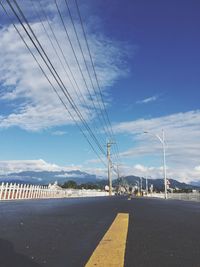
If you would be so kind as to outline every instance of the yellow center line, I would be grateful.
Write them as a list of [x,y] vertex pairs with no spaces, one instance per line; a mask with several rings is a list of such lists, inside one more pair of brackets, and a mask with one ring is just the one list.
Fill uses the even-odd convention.
[[124,265],[124,261],[126,245],[127,234],[128,230],[129,214],[125,213],[118,213],[115,219],[112,224],[95,250],[85,266],[86,267],[98,266],[99,267],[123,267]]

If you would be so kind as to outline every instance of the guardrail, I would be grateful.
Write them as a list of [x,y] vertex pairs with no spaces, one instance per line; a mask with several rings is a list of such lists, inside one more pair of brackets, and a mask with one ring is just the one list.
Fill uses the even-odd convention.
[[[189,201],[195,201],[200,202],[200,193],[198,192],[194,192],[196,193],[168,193],[168,199],[173,199]],[[164,198],[164,194],[162,193],[154,193],[146,195],[149,197],[160,198]]]
[[198,193],[169,193],[168,196],[169,199],[187,200],[188,201],[200,201],[200,193],[196,192]]
[[37,199],[58,198],[79,197],[106,196],[109,194],[106,192],[96,190],[74,189],[70,189],[54,188],[51,186],[44,186],[36,185],[9,183],[2,183],[0,186],[0,201],[3,200],[11,200],[32,199]]

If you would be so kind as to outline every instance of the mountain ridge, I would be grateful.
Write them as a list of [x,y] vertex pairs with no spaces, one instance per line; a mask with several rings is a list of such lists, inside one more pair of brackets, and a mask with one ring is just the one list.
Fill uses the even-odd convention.
[[[24,183],[27,184],[38,184],[45,185],[50,183],[54,183],[56,180],[60,185],[70,180],[74,180],[78,184],[82,184],[89,183],[101,185],[102,187],[108,184],[107,180],[101,176],[98,177],[94,174],[90,174],[86,172],[83,172],[79,170],[74,170],[66,171],[25,171],[3,175],[0,175],[0,182]],[[113,186],[117,186],[119,183],[125,183],[131,186],[140,185],[140,177],[134,175],[130,175],[123,178],[113,180]],[[191,189],[199,189],[200,187],[197,182],[194,184],[188,184],[180,182],[174,179],[168,179],[170,183],[170,188]],[[163,183],[163,178],[158,179],[154,179],[148,178],[148,187],[152,184],[154,188],[158,190],[162,190],[164,186]],[[143,184],[143,188],[146,188],[146,183],[145,178],[142,178]]]

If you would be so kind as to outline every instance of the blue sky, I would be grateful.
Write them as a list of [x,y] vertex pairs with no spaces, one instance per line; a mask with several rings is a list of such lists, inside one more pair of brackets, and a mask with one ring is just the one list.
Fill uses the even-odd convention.
[[[88,0],[79,5],[87,32],[87,34],[111,123],[115,132],[118,143],[121,159],[121,173],[156,177],[162,177],[162,155],[161,144],[152,135],[143,135],[144,130],[155,134],[160,134],[163,128],[166,136],[168,177],[185,181],[200,180],[200,110],[199,106],[200,92],[200,36],[199,1],[149,1],[145,0],[135,1],[113,1]],[[0,21],[0,125],[0,165],[3,172],[24,170],[31,166],[34,169],[64,169],[77,168],[102,175],[106,173],[105,167],[99,162],[82,135],[73,124],[67,113],[63,110],[56,96],[52,93],[33,60],[27,52],[12,26],[1,10]],[[58,19],[53,1],[42,1],[60,41],[79,82],[83,94],[87,102],[89,109],[85,109],[81,104],[80,99],[76,100],[89,124],[94,127],[94,121],[98,122],[97,117],[94,113],[80,77],[68,47],[64,47],[63,31]],[[51,50],[38,19],[32,9],[29,1],[19,1],[22,5],[23,9],[39,38],[47,51],[51,54]],[[55,59],[52,52],[52,59],[59,71],[64,76],[59,64]],[[72,13],[76,17],[74,1],[69,1]],[[73,39],[72,28],[69,23],[69,31]],[[60,6],[64,8],[64,1],[58,1]],[[73,88],[69,88],[74,98]],[[64,19],[69,22],[67,14]],[[103,140],[106,144],[105,137],[102,133]],[[99,129],[102,134],[101,125]]]

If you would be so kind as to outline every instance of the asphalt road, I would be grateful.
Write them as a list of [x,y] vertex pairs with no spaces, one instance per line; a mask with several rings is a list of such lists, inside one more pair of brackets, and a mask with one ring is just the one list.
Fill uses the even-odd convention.
[[129,200],[125,197],[99,197],[97,198],[63,199],[55,200],[36,200],[5,202],[0,202],[0,267],[72,267],[84,266],[118,213],[129,213],[129,224],[125,258],[125,267],[200,267],[200,203],[173,200],[151,199],[135,199]]

